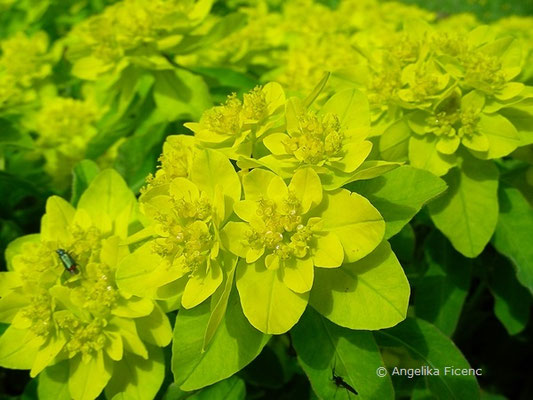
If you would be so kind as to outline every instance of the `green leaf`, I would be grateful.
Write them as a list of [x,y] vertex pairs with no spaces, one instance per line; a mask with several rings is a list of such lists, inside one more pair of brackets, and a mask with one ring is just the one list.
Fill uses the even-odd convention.
[[104,356],[102,351],[98,351],[96,354],[92,354],[87,363],[83,362],[80,354],[69,360],[70,372],[68,383],[69,391],[74,400],[92,400],[97,397],[107,384],[112,375],[113,368],[114,364]]
[[282,278],[282,269],[270,270],[264,266],[264,257],[255,263],[247,264],[245,260],[241,260],[237,266],[236,283],[240,297],[243,310],[248,320],[254,327],[262,332],[270,334],[279,334],[287,332],[293,327],[306,309],[309,293],[296,293],[287,287]]
[[67,360],[62,362],[48,367],[39,374],[38,383],[38,398],[41,400],[70,400],[71,398],[68,388],[68,383],[69,369]]
[[424,243],[425,255],[428,268],[424,275],[417,283],[415,295],[415,312],[417,316],[432,323],[444,333],[449,336],[453,334],[457,325],[465,299],[468,293],[470,283],[471,261],[465,258],[455,251],[444,236],[435,231]]
[[39,349],[43,343],[42,337],[36,336],[30,329],[21,330],[10,325],[0,338],[0,366],[12,369],[31,369]]
[[29,134],[18,129],[9,121],[5,119],[0,119],[0,157],[5,146],[10,146],[17,147],[27,149],[31,149],[34,145],[31,137]]
[[187,398],[189,400],[244,400],[246,396],[246,389],[245,382],[240,378],[236,376],[231,377],[206,388],[198,392]]
[[399,233],[392,237],[389,242],[393,251],[396,255],[402,265],[405,263],[412,263],[414,258],[415,246],[416,242],[415,233],[413,228],[410,224],[406,224]]
[[192,118],[196,120],[200,118],[202,112],[212,106],[209,93],[207,86],[201,77],[181,68],[170,71],[155,71],[154,74],[156,79],[154,87],[154,99],[158,109],[166,116],[169,121],[173,121],[182,118]]
[[135,319],[137,330],[142,340],[157,346],[163,347],[169,344],[172,338],[172,330],[169,321],[165,314],[157,304],[156,304],[150,315]]
[[496,316],[504,326],[509,335],[514,335],[523,331],[529,321],[532,299],[530,292],[518,282],[515,271],[511,263],[502,256],[495,254],[488,254],[483,259],[483,265],[487,270],[489,286],[494,297],[494,311]]
[[194,158],[190,174],[190,178],[198,187],[201,191],[205,191],[211,198],[215,198],[217,187],[220,187],[224,197],[224,203],[225,217],[232,213],[234,203],[240,200],[241,192],[241,183],[235,170],[228,158],[218,151],[210,149],[203,149],[196,152]]
[[177,384],[173,383],[168,386],[167,390],[162,398],[164,400],[184,400],[188,398],[191,394],[188,392],[181,390]]
[[389,126],[380,137],[379,142],[379,151],[384,160],[391,161],[406,161],[408,157],[409,140],[411,136],[411,131],[407,123],[402,119]]
[[294,376],[295,373],[302,373],[301,369],[298,364],[291,347],[291,340],[289,335],[278,335],[272,337],[267,345],[263,349],[259,356],[243,370],[238,374],[245,380],[248,385],[257,386],[262,388],[277,389],[283,388]]
[[81,195],[88,187],[91,182],[99,172],[100,170],[97,164],[90,160],[81,160],[73,169],[73,178],[71,198],[70,202],[75,206],[79,200]]
[[349,191],[345,189],[341,189],[326,194],[323,199],[322,203],[311,212],[311,216],[317,216],[322,218],[322,222],[321,230],[325,232],[331,232],[340,240],[345,254],[344,262],[354,262],[364,257],[374,250],[383,238],[385,230],[385,223],[382,217],[376,208],[364,197],[358,194]]
[[431,173],[427,171],[408,166],[402,166],[373,179],[354,182],[348,185],[347,188],[364,196],[379,210],[386,223],[385,237],[390,238],[399,232],[420,210],[422,206],[445,191],[446,185],[444,181]]
[[25,243],[38,242],[40,241],[40,234],[32,234],[28,235],[24,235],[10,242],[5,251],[5,257],[8,270],[13,270],[13,257],[18,254],[22,254],[22,248]]
[[327,318],[338,325],[352,329],[374,330],[394,326],[405,318],[410,294],[409,284],[402,268],[391,249],[387,241],[380,244],[370,255],[355,263],[345,264],[338,268],[330,269],[315,268],[315,281],[309,300],[310,305]]
[[[207,34],[201,38],[199,45],[202,48],[207,48],[212,45],[227,37],[232,33],[246,26],[247,20],[247,14],[236,12],[234,13],[226,14],[223,18],[219,18],[217,22],[211,28]],[[201,17],[199,16],[199,20],[204,18],[208,13],[214,0],[204,0],[204,4],[202,6],[205,10]]]
[[472,158],[465,159],[461,169],[456,168],[450,171],[444,178],[449,187],[445,194],[429,204],[430,215],[437,228],[448,237],[455,249],[467,257],[475,257],[480,254],[490,239],[495,230],[498,217],[498,201],[497,192],[499,171],[492,161],[483,161]]
[[438,139],[433,135],[427,134],[422,136],[414,135],[409,139],[409,156],[410,164],[414,167],[427,170],[438,176],[444,175],[455,165],[456,161],[455,155],[448,155],[440,153],[437,148]]
[[338,92],[331,97],[321,109],[320,113],[331,113],[337,115],[342,128],[346,131],[358,137],[366,137],[370,124],[370,114],[368,101],[366,97],[361,91],[354,89],[346,89]]
[[478,126],[479,131],[486,136],[489,142],[489,149],[485,157],[490,159],[499,158],[507,155],[517,148],[521,144],[520,138],[514,125],[505,117],[499,114],[489,115],[485,114],[481,114]]
[[[333,324],[315,311],[309,308],[304,314],[298,324],[292,329],[291,334],[293,345],[297,353],[299,362],[309,379],[312,387],[318,397],[323,399],[346,398],[369,399],[394,399],[394,390],[389,376],[382,378],[377,376],[376,371],[379,367],[384,367],[379,350],[371,333],[366,331],[358,331],[346,329]],[[346,388],[337,387],[333,379],[333,372],[358,392],[357,398],[353,396]]]
[[252,327],[246,319],[241,309],[237,292],[233,290],[229,300],[226,313],[216,333],[208,348],[202,353],[205,332],[210,316],[210,302],[205,302],[190,310],[182,310],[178,313],[174,329],[172,368],[176,384],[183,390],[192,391],[215,383],[231,376],[243,368],[259,354],[269,338]]
[[29,383],[25,386],[24,391],[18,400],[35,400],[39,399],[38,396],[37,389],[38,391],[38,381],[37,379],[33,379],[28,382]]
[[58,196],[52,196],[47,199],[46,206],[46,212],[41,221],[41,238],[45,241],[59,241],[59,242],[67,240],[71,238],[69,229],[68,228],[74,217],[76,211],[72,206],[72,205],[62,198]]
[[111,169],[106,169],[97,175],[93,180],[86,191],[81,196],[78,203],[78,209],[85,209],[91,217],[93,223],[97,226],[106,226],[110,219],[115,225],[115,232],[120,235],[126,236],[131,214],[136,203],[136,199],[124,180],[117,172]]
[[154,297],[156,289],[177,279],[176,271],[167,269],[163,258],[157,253],[152,251],[152,242],[148,241],[139,247],[132,253],[123,258],[119,264],[116,273],[116,282],[118,287],[125,292],[142,297]]
[[465,399],[474,400],[480,398],[480,390],[475,376],[462,376],[445,373],[445,367],[452,367],[461,369],[470,367],[467,361],[452,341],[430,323],[419,319],[409,318],[394,328],[374,333],[378,344],[383,347],[401,348],[407,350],[412,357],[419,361],[420,365],[439,370],[439,375],[427,378],[428,387],[438,399]]
[[259,84],[257,80],[244,73],[227,68],[221,67],[194,67],[190,69],[196,73],[204,76],[204,78],[209,87],[222,87],[227,88],[240,89],[243,91],[249,91]]
[[156,110],[137,128],[135,134],[125,139],[118,148],[113,166],[126,180],[132,190],[137,191],[145,184],[146,176],[153,171],[161,152],[161,147],[168,121],[161,121],[161,117]]
[[499,111],[499,113],[508,119],[517,130],[517,133],[521,141],[521,145],[525,145],[533,143],[533,136],[532,132],[533,128],[533,114],[519,109],[510,107],[511,108],[505,108]]
[[504,187],[499,191],[500,207],[500,213],[493,240],[493,244],[499,252],[503,254],[511,260],[516,268],[517,277],[521,284],[528,288],[533,294],[533,248],[531,245],[531,231],[533,224],[533,209],[522,195],[519,190],[508,187]]
[[[125,90],[121,86],[114,88],[113,92],[121,93],[120,99],[112,105],[111,109],[101,120],[98,125],[98,132],[89,142],[85,153],[85,157],[91,159],[96,159],[101,156],[114,144],[120,139],[131,134],[146,122],[154,112],[154,102],[150,95],[154,79],[149,73],[138,77],[135,72],[133,77],[126,79],[131,82],[125,85],[129,87],[131,83],[131,90]],[[130,75],[125,73],[124,76]],[[117,85],[122,82],[118,81]]]
[[106,398],[114,400],[141,400],[154,398],[158,391],[163,381],[165,373],[165,366],[163,352],[159,347],[148,346],[149,356],[146,360],[133,354],[125,352],[123,359],[114,365],[113,375],[105,389]]
[[211,298],[211,308],[212,306],[211,314],[209,319],[204,337],[204,342],[202,347],[202,351],[206,351],[205,350],[213,338],[226,312],[230,294],[232,290],[233,286],[236,265],[238,258],[229,256],[225,251],[224,254],[226,258],[225,262],[230,264],[230,269],[225,275],[225,280],[223,285],[220,285],[217,291]]
[[346,185],[355,181],[373,179],[389,171],[399,167],[401,163],[371,160],[373,161],[364,161],[356,170],[350,173],[344,173],[338,170],[335,170],[335,175],[330,174],[322,175],[321,176],[322,185],[325,190],[334,190]]
[[330,72],[324,72],[324,73],[321,79],[305,99],[304,98],[303,104],[304,108],[309,108],[313,103],[322,91],[324,88],[330,76]]

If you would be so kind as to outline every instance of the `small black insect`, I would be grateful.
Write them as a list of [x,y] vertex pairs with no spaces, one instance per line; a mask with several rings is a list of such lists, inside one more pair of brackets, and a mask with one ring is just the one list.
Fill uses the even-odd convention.
[[343,378],[335,373],[335,367],[333,367],[332,372],[332,380],[338,388],[343,388],[352,393],[355,395],[358,395],[358,393],[352,386],[345,382]]
[[65,269],[71,273],[72,274],[76,274],[79,272],[77,269],[78,266],[71,256],[63,249],[57,249],[56,252],[58,254],[61,261]]

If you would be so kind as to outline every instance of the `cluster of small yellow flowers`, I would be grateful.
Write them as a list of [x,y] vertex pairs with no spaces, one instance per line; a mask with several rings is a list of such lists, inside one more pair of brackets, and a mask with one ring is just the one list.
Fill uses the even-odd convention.
[[283,107],[285,103],[285,95],[281,86],[276,83],[269,83],[263,86],[258,86],[244,95],[242,101],[234,94],[229,95],[225,103],[207,110],[203,114],[198,123],[188,123],[184,125],[195,133],[195,137],[202,146],[221,149],[231,158],[237,159],[239,155],[250,156],[257,139],[267,132],[272,133],[275,129],[280,127]]
[[449,114],[444,111],[442,111],[433,116],[428,117],[427,120],[428,125],[434,129],[434,133],[438,136],[442,135],[449,136],[453,136],[455,133],[454,125],[458,122],[459,118],[458,113],[454,112]]
[[387,57],[386,60],[389,62],[396,62],[402,67],[417,61],[419,57],[422,45],[420,39],[416,38],[411,34],[406,32],[397,32],[383,44],[383,50]]
[[29,300],[31,303],[22,310],[22,316],[30,321],[30,329],[38,336],[45,338],[54,330],[53,317],[53,306],[52,299],[46,290],[39,288],[36,293],[32,294]]
[[373,71],[367,87],[367,95],[370,106],[372,110],[383,111],[387,109],[390,102],[395,99],[399,89],[401,88],[401,69],[393,64],[384,64],[380,70]]
[[[28,243],[24,245],[22,254],[16,256],[15,262],[24,284],[36,292],[31,295],[29,304],[23,309],[22,316],[31,322],[31,328],[36,335],[45,338],[50,334],[59,332],[66,338],[66,347],[70,358],[79,352],[86,353],[101,349],[106,341],[102,331],[118,298],[118,292],[113,281],[110,267],[98,261],[104,235],[95,227],[82,228],[78,225],[74,224],[69,227],[68,240]],[[76,263],[76,268],[62,286],[54,287],[59,277],[66,272],[56,253],[56,248],[67,248],[69,257]],[[71,312],[70,300],[83,311],[77,314]],[[51,290],[54,296],[59,297],[59,301],[49,294]]]
[[460,139],[464,137],[470,139],[475,135],[480,135],[476,128],[480,118],[479,115],[479,111],[472,108],[453,112],[450,115],[442,111],[433,117],[428,117],[428,125],[435,129],[434,132],[436,136],[447,136],[451,138],[457,135]]
[[[30,243],[25,244],[24,249],[24,253],[18,256],[18,258],[23,268],[21,268],[21,274],[24,279],[30,282],[38,283],[42,274],[54,268],[57,263],[53,252],[45,245],[41,243]],[[24,268],[30,266],[32,268]]]
[[63,245],[66,247],[79,259],[85,263],[92,261],[96,258],[101,247],[101,241],[105,236],[97,227],[93,226],[83,228],[76,224],[73,224],[69,230],[72,236],[72,241]]
[[[169,213],[156,212],[153,219],[157,222],[156,231],[159,236],[152,243],[153,250],[168,261],[168,268],[175,268],[179,271],[186,271],[187,275],[192,276],[203,273],[208,266],[208,261],[216,249],[214,237],[213,210],[211,202],[204,193],[200,192],[198,198],[188,199],[170,193],[171,208]],[[179,184],[178,180],[175,184]]]
[[113,275],[111,269],[107,265],[100,263],[92,263],[86,268],[92,269],[91,274],[81,283],[80,293],[84,298],[83,308],[89,311],[93,315],[103,318],[109,317],[111,311],[116,304],[119,296],[113,281]]
[[[151,357],[163,357],[158,348],[167,345],[171,338],[171,327],[165,315],[153,300],[124,291],[117,283],[118,264],[129,256],[129,249],[125,241],[128,229],[136,219],[136,199],[120,175],[113,170],[107,169],[97,174],[78,200],[76,208],[59,196],[51,196],[46,202],[46,213],[42,216],[40,233],[23,237],[12,243],[6,252],[9,271],[1,273],[1,285],[0,319],[10,325],[0,339],[0,363],[5,367],[31,370],[30,376],[46,376],[52,366],[61,370],[65,377],[56,383],[63,385],[68,397],[75,399],[95,399],[106,387],[106,395],[112,388],[112,371],[127,366],[133,376],[127,385],[137,384],[142,377],[138,361],[143,365],[155,365]],[[151,391],[147,398],[154,397],[160,385],[157,381]],[[120,375],[121,382],[131,377]],[[78,378],[80,383],[72,384]]]
[[[461,81],[468,87],[472,87],[491,95],[497,94],[509,80],[515,77],[505,70],[502,61],[501,56],[489,53],[481,46],[472,46],[457,34],[443,33],[439,33],[434,36],[432,43],[435,45],[436,53],[455,58],[458,62],[461,69]],[[517,71],[514,75],[518,74],[520,70],[517,64]]]
[[287,153],[292,154],[301,161],[307,164],[319,165],[325,161],[330,157],[339,155],[342,150],[342,143],[344,138],[339,121],[337,116],[333,114],[326,114],[319,117],[315,113],[310,112],[299,117],[298,124],[298,131],[292,133],[292,137],[288,138],[284,143]]
[[[240,100],[235,93],[229,95],[225,103],[219,106],[214,107],[204,112],[200,123],[204,125],[204,130],[209,133],[213,133],[222,137],[235,137],[240,135],[244,130],[249,129],[249,124],[258,123],[268,117],[268,106],[265,94],[262,87],[256,87],[251,91],[243,95],[243,101]],[[205,138],[201,133],[197,133],[197,137],[201,140],[205,139],[209,141],[209,135]]]
[[[266,252],[266,258],[267,267],[277,268],[279,264],[271,264],[274,259],[268,255],[273,255],[284,261],[293,258],[303,258],[308,255],[309,243],[313,238],[312,227],[319,222],[318,218],[312,218],[307,221],[303,219],[301,203],[290,189],[285,197],[276,201],[262,197],[256,201],[256,213],[258,220],[251,223],[246,234],[246,245],[255,251],[255,257],[259,258]],[[247,263],[256,261],[247,255]]]
[[149,68],[169,67],[168,63],[162,55],[162,52],[179,44],[183,40],[183,35],[195,29],[202,21],[209,12],[210,6],[209,2],[198,2],[187,0],[123,0],[106,8],[102,13],[91,17],[75,26],[69,37],[68,57],[75,62],[73,70],[74,74],[84,79],[94,79],[104,73],[112,70],[119,65],[126,66],[125,57],[130,61]]
[[49,57],[47,54],[48,46],[48,40],[45,32],[40,32],[30,37],[22,33],[18,33],[10,38],[1,42],[0,72],[5,74],[16,82],[21,86],[26,88],[31,86],[36,80],[44,78],[51,73],[51,65]]
[[34,90],[38,81],[45,79],[51,74],[52,68],[52,61],[48,52],[48,40],[47,35],[43,32],[38,32],[31,37],[19,32],[13,36],[0,42],[0,108],[20,105],[32,100],[36,97]]
[[240,133],[242,127],[241,122],[242,102],[237,97],[235,93],[234,93],[229,96],[224,104],[213,108],[206,111],[203,116],[201,122],[206,125],[206,129],[219,135],[236,136]]
[[[244,69],[247,65],[265,65],[274,66],[279,58],[280,48],[283,43],[283,37],[280,33],[280,27],[282,23],[282,16],[278,13],[271,11],[267,0],[257,0],[241,6],[238,10],[240,14],[245,15],[248,22],[241,28],[193,54],[177,56],[180,64],[190,66],[223,66],[234,65]],[[211,14],[206,25],[211,26],[220,21],[220,19]]]
[[98,115],[97,107],[92,102],[69,98],[57,97],[46,101],[36,117],[36,131],[39,137],[38,144],[44,148],[57,148],[61,149],[61,145],[68,145],[69,152],[74,153],[84,152],[87,142],[96,132],[93,124],[97,121]]
[[244,93],[243,98],[242,111],[245,120],[260,121],[266,117],[268,112],[268,106],[265,93],[263,92],[261,87],[258,86],[248,93]]
[[[275,75],[275,80],[279,82],[290,91],[294,91],[300,93],[306,93],[310,92],[325,72],[342,70],[364,62],[363,57],[354,50],[351,39],[344,34],[333,33],[319,37],[312,37],[301,42],[297,42],[290,45],[282,63],[281,73]],[[321,97],[325,97],[332,92],[329,90],[323,93]]]
[[403,73],[404,81],[403,80],[404,87],[398,91],[398,97],[405,102],[420,105],[433,100],[443,93],[443,90],[447,88],[449,81],[449,76],[443,72],[434,62],[420,64],[414,64],[406,67]]
[[46,162],[45,168],[60,187],[65,185],[65,181],[69,179],[70,169],[77,162],[83,159],[89,141],[97,132],[95,125],[100,115],[97,107],[92,102],[70,98],[57,97],[46,100],[35,116],[33,128],[37,135],[36,143],[38,148],[44,155]]
[[194,144],[194,138],[189,136],[179,135],[173,135],[168,137],[163,146],[163,151],[159,159],[160,164],[155,174],[151,174],[146,178],[147,185],[141,189],[141,193],[145,193],[150,188],[170,183],[175,178],[186,178],[190,175],[190,170],[193,158]]
[[[133,311],[127,311],[129,296],[125,298],[117,288],[114,277],[114,266],[108,265],[106,260],[113,254],[113,258],[118,250],[110,248],[118,244],[118,237],[106,233],[92,225],[88,214],[81,212],[74,217],[71,223],[62,227],[60,232],[50,231],[56,224],[44,229],[47,240],[29,241],[22,245],[20,253],[13,257],[13,266],[20,277],[22,290],[31,293],[17,318],[13,323],[18,329],[29,329],[45,346],[50,346],[50,357],[72,358],[80,354],[85,363],[97,357],[97,354],[107,348],[113,360],[120,360],[122,352],[112,351],[109,347],[117,349],[110,343],[121,338],[113,339],[120,334],[118,326],[129,322],[121,316],[128,315]],[[135,308],[135,316],[148,315],[153,308],[144,303],[141,313]],[[66,259],[70,260],[74,265],[67,273]],[[45,226],[51,223],[48,213],[45,219]],[[107,245],[109,254],[104,257],[104,249]]]
[[66,345],[66,350],[70,358],[80,353],[84,356],[87,356],[98,351],[103,349],[107,339],[103,331],[105,326],[105,320],[95,319],[87,323],[83,322],[78,319],[71,313],[68,312],[63,315],[59,315],[58,326],[69,334],[70,339]]
[[[148,239],[131,254],[132,269],[128,260],[120,265],[117,274],[117,281],[131,293],[140,293],[149,290],[158,293],[174,307],[179,304],[188,309],[196,306],[212,295],[222,283],[226,264],[229,259],[220,245],[220,230],[231,215],[233,203],[240,199],[241,185],[236,171],[229,159],[221,151],[199,147],[195,137],[184,135],[168,136],[164,146],[161,166],[142,191],[139,199],[141,211],[145,217],[144,222],[146,227],[133,239],[136,243]],[[173,293],[165,289],[158,290],[168,285],[184,286],[183,293]],[[146,276],[148,284],[137,278],[139,274]],[[134,273],[135,280],[130,278]]]

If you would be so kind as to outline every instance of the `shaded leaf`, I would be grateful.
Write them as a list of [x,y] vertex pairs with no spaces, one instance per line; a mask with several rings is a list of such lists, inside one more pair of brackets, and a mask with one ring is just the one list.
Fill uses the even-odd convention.
[[[298,355],[298,360],[311,382],[313,389],[319,398],[326,399],[340,398],[375,399],[394,399],[394,392],[391,381],[389,376],[381,378],[376,375],[377,368],[382,367],[383,363],[379,350],[371,333],[366,331],[356,331],[340,327],[332,323],[309,307],[291,333],[295,349]],[[333,372],[358,392],[357,398],[345,388],[337,386],[333,379]]]
[[368,330],[381,329],[393,326],[404,319],[406,315],[410,291],[409,284],[402,268],[387,242],[383,242],[371,254],[359,261],[332,269],[316,269],[315,283],[311,292],[309,303],[319,312],[334,323],[347,328]]
[[99,172],[100,170],[97,164],[90,160],[81,160],[73,169],[73,179],[71,193],[71,199],[70,201],[75,207],[79,199],[82,194],[87,188],[91,182]]
[[427,202],[433,199],[445,191],[446,185],[444,181],[427,171],[408,166],[402,166],[373,179],[354,182],[348,185],[347,188],[364,196],[379,210],[386,222],[386,238],[393,236],[401,230]]
[[270,337],[263,334],[252,327],[245,318],[235,289],[231,294],[226,313],[214,337],[206,351],[202,352],[205,330],[210,316],[209,307],[209,302],[205,302],[190,310],[182,310],[178,313],[174,329],[172,368],[175,380],[182,390],[195,390],[210,385],[227,378],[243,368],[258,355]]
[[503,187],[500,191],[499,195],[500,203],[500,213],[493,240],[493,243],[497,250],[509,258],[513,263],[517,270],[517,277],[521,284],[528,288],[533,294],[533,248],[531,245],[531,231],[533,224],[533,210],[529,204],[518,190],[513,188]]
[[440,371],[438,376],[428,377],[427,382],[430,390],[438,399],[470,399],[474,400],[480,398],[480,389],[474,376],[453,375],[444,371],[447,366],[461,369],[470,367],[467,361],[452,341],[430,323],[420,319],[408,318],[404,322],[393,328],[374,333],[379,346],[406,349],[412,357],[419,361],[421,366],[426,366]]
[[480,254],[490,239],[495,230],[498,217],[498,199],[497,195],[498,181],[498,170],[492,161],[482,161],[470,157],[464,161],[461,169],[457,168],[452,169],[444,178],[449,187],[448,191],[429,205],[430,215],[437,228],[446,235],[456,249],[467,257],[475,257]]
[[432,323],[444,333],[450,337],[455,331],[470,284],[471,261],[455,251],[444,236],[435,231],[424,243],[426,261],[428,265],[428,269],[416,285],[415,300],[416,315]]

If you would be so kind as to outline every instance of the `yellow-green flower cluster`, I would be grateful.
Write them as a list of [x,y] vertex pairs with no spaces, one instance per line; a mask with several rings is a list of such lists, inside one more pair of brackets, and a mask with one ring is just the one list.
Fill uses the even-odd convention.
[[132,293],[164,301],[170,309],[179,307],[192,308],[209,298],[221,284],[228,267],[219,239],[220,230],[231,214],[233,203],[240,199],[241,187],[238,176],[229,160],[220,152],[198,147],[191,136],[170,136],[165,144],[161,161],[161,167],[154,177],[150,177],[140,199],[141,210],[146,218],[146,228],[131,241],[150,239],[121,263],[117,277],[121,287]]
[[[360,179],[370,179],[396,167],[395,163],[366,160],[372,150],[372,142],[365,140],[369,132],[369,107],[364,95],[355,89],[339,92],[322,107],[313,106],[313,98],[286,97],[280,84],[269,83],[244,94],[242,100],[233,93],[224,104],[206,110],[198,123],[185,123],[195,136],[169,136],[164,144],[160,168],[149,178],[140,198],[145,228],[127,240],[141,245],[120,263],[117,273],[118,286],[132,294],[162,301],[168,309],[193,308],[208,300],[215,302],[225,290],[230,290],[234,273],[244,313],[252,325],[265,333],[283,333],[292,327],[304,311],[314,283],[315,268],[336,268],[361,260],[374,251],[384,238],[385,224],[381,215],[365,198],[340,187],[346,183]],[[282,318],[281,303],[268,311],[268,298],[253,295],[255,285],[278,291],[291,312],[290,317]],[[230,159],[238,160],[244,196],[241,196],[241,181]]]
[[[380,142],[380,149],[384,157],[393,160],[401,160],[408,157],[412,165],[429,170],[438,175],[443,175],[457,163],[462,147],[479,159],[491,159],[506,156],[518,147],[528,143],[519,135],[520,120],[515,120],[517,108],[528,114],[531,110],[527,100],[531,95],[530,89],[516,79],[521,70],[521,50],[518,41],[509,36],[497,37],[491,28],[482,26],[468,33],[466,37],[450,32],[441,32],[418,23],[409,31],[413,39],[410,52],[405,52],[405,57],[394,56],[393,60],[400,60],[400,64],[384,63],[389,71],[396,67],[396,84],[388,92],[389,96],[381,98],[374,111],[376,133],[383,133]],[[372,99],[382,86],[367,86],[367,92],[372,105]],[[409,146],[398,152],[399,144],[407,140]],[[382,76],[386,76],[387,72],[381,72]]]
[[[106,392],[111,399],[117,378],[123,388],[138,384],[134,379],[142,379],[143,371],[149,365],[154,372],[162,368],[159,346],[165,346],[171,339],[170,325],[160,307],[151,300],[135,296],[118,288],[114,278],[119,262],[127,256],[128,250],[124,244],[129,225],[135,218],[135,198],[118,174],[110,169],[98,175],[80,199],[77,209],[61,198],[54,196],[49,198],[42,221],[40,234],[22,237],[13,242],[7,251],[10,271],[0,273],[1,290],[0,309],[1,321],[11,325],[0,339],[0,364],[4,367],[24,369],[31,369],[32,376],[42,373],[41,379],[48,379],[47,368],[62,368],[67,371],[65,383],[72,399],[94,399],[107,385]],[[113,375],[114,368],[121,368],[121,363],[127,363],[136,378]],[[162,374],[156,372],[151,379],[163,378]],[[160,382],[149,391],[157,392]]]
[[239,155],[248,156],[252,155],[256,142],[279,128],[279,122],[285,102],[285,95],[281,86],[276,83],[269,83],[264,86],[256,88],[244,95],[242,101],[234,94],[230,95],[225,103],[205,111],[198,123],[188,123],[184,125],[195,133],[195,138],[205,146],[221,149],[231,158],[236,159]]
[[48,174],[53,177],[59,187],[65,186],[66,181],[70,178],[70,171],[75,164],[84,158],[88,142],[97,132],[95,125],[100,116],[100,111],[93,101],[61,97],[45,98],[41,108],[32,117],[31,129],[37,134],[36,145],[45,157],[45,168]]
[[48,52],[48,48],[49,44],[47,35],[43,32],[38,32],[30,36],[20,32],[0,42],[0,112],[11,107],[24,104],[32,100],[36,97],[35,89],[40,82],[51,74],[52,66],[52,61]]
[[68,57],[73,63],[73,74],[83,79],[95,79],[107,72],[120,71],[131,63],[147,69],[172,69],[171,64],[165,54],[172,55],[182,46],[186,49],[188,35],[192,33],[209,13],[212,1],[208,0],[154,0],[124,0],[106,8],[103,13],[90,17],[74,27],[68,38]]
[[[415,7],[392,2],[364,1],[343,1],[333,8],[308,0],[284,2],[279,8],[274,8],[264,1],[259,9],[271,11],[253,16],[245,27],[233,33],[243,43],[262,43],[254,50],[249,50],[251,58],[263,68],[263,79],[280,81],[290,92],[309,93],[325,71],[331,72],[329,88],[321,93],[319,101],[323,101],[333,93],[351,86],[363,90],[369,102],[371,115],[371,136],[380,136],[385,132],[380,148],[384,157],[392,161],[410,160],[412,164],[441,175],[458,163],[457,154],[464,148],[480,159],[491,159],[507,155],[517,147],[530,142],[517,113],[532,113],[528,100],[532,91],[524,85],[531,78],[527,61],[530,55],[529,19],[516,17],[502,20],[490,26],[482,26],[470,13],[443,18]],[[276,25],[277,35],[273,35],[269,26],[262,36],[248,35],[248,29],[266,22]],[[427,153],[432,145],[437,152],[430,166],[421,158],[419,153]],[[278,64],[261,63],[260,54],[267,55]],[[470,99],[479,98],[475,107],[470,106]],[[497,126],[503,133],[498,135],[490,126]],[[418,142],[406,146],[398,143],[412,142]],[[235,101],[228,101],[227,110]]]
[[[279,64],[282,53],[280,49],[284,42],[284,37],[280,32],[280,26],[282,22],[282,16],[269,10],[268,0],[257,0],[241,6],[238,11],[245,16],[248,22],[240,28],[230,33],[226,36],[193,54],[182,55],[178,56],[178,63],[193,67],[198,65],[211,67],[215,66],[226,67],[230,65],[245,71],[249,65],[267,65],[271,68],[275,68]],[[205,27],[214,25],[223,20],[222,16],[210,15]]]

